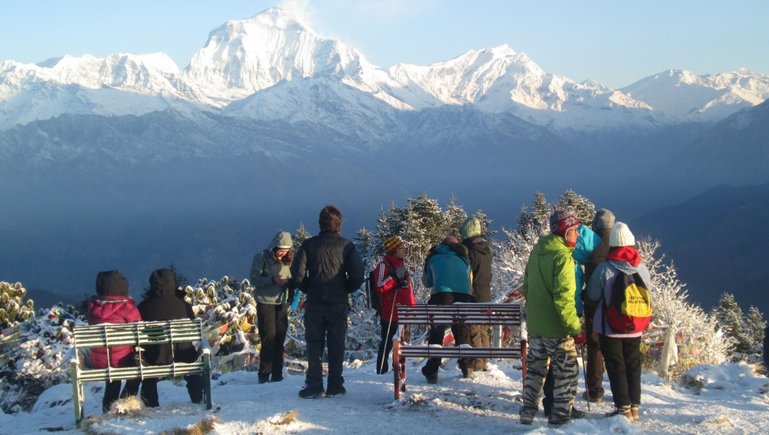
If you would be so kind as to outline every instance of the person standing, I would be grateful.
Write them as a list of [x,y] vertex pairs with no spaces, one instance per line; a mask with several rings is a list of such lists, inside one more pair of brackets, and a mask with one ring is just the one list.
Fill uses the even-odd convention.
[[579,219],[574,215],[557,209],[550,217],[551,234],[541,237],[533,248],[526,266],[523,288],[526,305],[529,350],[526,361],[528,369],[524,387],[523,406],[520,412],[520,423],[532,424],[539,406],[539,397],[548,368],[548,360],[552,363],[554,380],[552,410],[548,419],[550,425],[558,426],[570,422],[578,384],[578,364],[575,344],[585,343],[575,305],[576,284],[575,275],[575,264],[571,254],[577,243]]
[[[465,220],[460,229],[460,234],[462,238],[462,243],[468,250],[468,257],[470,261],[472,276],[472,295],[475,303],[491,303],[492,254],[489,244],[482,234],[482,225],[480,220],[474,216]],[[490,328],[486,326],[473,326],[471,330],[471,344],[475,347],[490,347]],[[468,362],[468,367],[476,371],[487,371],[488,358],[477,358]]]
[[299,393],[300,398],[318,398],[324,394],[322,374],[322,358],[325,344],[327,344],[329,368],[327,386],[324,392],[328,397],[346,393],[342,374],[349,305],[349,294],[359,289],[364,280],[364,268],[362,259],[354,244],[340,235],[343,219],[341,212],[335,206],[327,205],[321,211],[319,217],[320,234],[305,241],[298,250],[291,268],[290,288],[300,288],[306,295],[304,322],[307,347],[308,367],[306,374],[306,385]]
[[[133,300],[128,294],[129,285],[125,277],[118,270],[98,272],[95,287],[96,295],[90,298],[88,305],[87,319],[89,324],[114,323],[128,323],[137,322],[142,320]],[[135,365],[134,356],[134,346],[126,345],[107,348],[94,348],[91,352],[92,367],[96,369],[131,367]],[[102,403],[103,412],[108,412],[113,402],[120,398],[136,395],[139,389],[140,379],[131,379],[127,381],[121,393],[121,380],[106,381]]]
[[398,319],[396,305],[412,306],[416,304],[410,275],[404,264],[405,248],[402,240],[395,235],[385,240],[383,245],[385,256],[375,269],[376,287],[379,298],[379,311],[381,322],[381,331],[376,364],[376,374],[383,374],[389,372],[388,360],[392,347],[392,339],[398,328]]
[[[195,319],[191,304],[186,303],[179,292],[176,277],[173,269],[165,268],[153,271],[149,279],[150,288],[146,292],[143,299],[138,308],[143,321],[157,321],[179,319]],[[143,354],[144,359],[148,365],[164,365],[176,362],[194,362],[199,357],[199,352],[191,342],[176,343],[172,349],[171,344],[146,345]],[[159,407],[159,402],[157,387],[158,378],[147,378],[142,381],[140,396],[145,406],[150,407]],[[190,400],[194,403],[203,403],[203,378],[199,373],[184,376]]]
[[[439,244],[432,248],[425,261],[424,272],[422,278],[422,284],[431,289],[431,296],[428,302],[429,305],[448,305],[458,302],[473,302],[471,294],[471,270],[466,248],[453,236],[448,236]],[[437,374],[442,358],[429,358],[427,362],[422,368],[422,373],[426,378],[427,382],[432,384],[437,383]],[[469,326],[452,325],[451,328],[454,335],[456,345],[470,344]],[[430,345],[442,345],[445,332],[447,325],[436,325],[431,328],[428,340]],[[472,368],[467,367],[465,360],[461,359],[459,363],[464,378],[471,378],[473,374]]]
[[254,297],[257,303],[257,323],[261,346],[258,379],[259,384],[270,382],[279,382],[283,380],[284,345],[288,327],[288,307],[293,298],[293,293],[288,286],[291,275],[290,267],[292,262],[291,250],[293,245],[291,234],[284,231],[278,231],[275,235],[267,248],[255,255],[253,259],[250,274],[250,281],[254,289]]
[[[585,330],[587,349],[587,358],[585,362],[586,376],[585,384],[586,388],[583,398],[592,402],[602,402],[604,394],[603,382],[604,360],[597,337],[593,333],[593,319],[595,315],[596,304],[588,301],[585,292],[582,297],[585,304]],[[598,266],[604,262],[609,251],[609,240],[612,227],[615,221],[615,215],[610,210],[601,209],[596,212],[591,224],[592,229],[601,239],[600,243],[590,255],[589,259],[585,266],[585,284],[589,283],[593,273]]]
[[[628,333],[619,333],[614,331],[604,317],[604,309],[596,309],[593,321],[593,334],[599,341],[610,382],[615,409],[610,415],[623,415],[631,421],[638,419],[641,400],[641,377],[642,363],[640,349],[642,330]],[[587,291],[587,300],[603,307],[611,304],[614,284],[621,274],[638,274],[647,286],[651,284],[649,271],[642,261],[641,255],[635,248],[635,237],[625,223],[617,221],[612,228],[609,240],[610,249],[605,262],[599,265],[593,273]]]

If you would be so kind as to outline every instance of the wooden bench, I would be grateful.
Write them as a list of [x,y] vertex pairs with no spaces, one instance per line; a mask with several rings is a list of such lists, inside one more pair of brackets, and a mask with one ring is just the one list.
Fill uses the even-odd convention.
[[[202,346],[207,343],[203,338],[203,327],[201,320],[178,319],[174,320],[111,324],[109,323],[75,327],[73,332],[75,355],[70,364],[70,370],[74,395],[75,420],[78,427],[84,415],[84,397],[83,384],[87,382],[153,378],[179,377],[194,374],[201,374],[203,379],[203,398],[207,410],[212,408],[210,377],[211,373],[211,353],[208,347],[204,346],[201,356],[194,362],[188,363],[180,362],[164,365],[145,365],[142,356],[144,346],[160,344],[171,344],[183,342],[200,342]],[[94,369],[85,366],[84,362],[89,359],[81,352],[87,349],[110,347],[121,345],[133,345],[137,353],[138,365],[130,367]]]
[[[526,376],[526,360],[527,347],[526,340],[521,339],[522,311],[520,304],[457,303],[450,305],[435,305],[397,306],[399,329],[393,341],[394,393],[395,400],[399,399],[401,391],[406,391],[406,368],[405,359],[409,357],[442,358],[519,358],[522,363],[522,379]],[[440,325],[450,326],[453,324],[490,326],[494,325],[507,326],[512,328],[520,343],[520,347],[477,347],[461,346],[443,347],[438,345],[412,344],[403,340],[403,331],[405,325],[425,325],[429,327]]]

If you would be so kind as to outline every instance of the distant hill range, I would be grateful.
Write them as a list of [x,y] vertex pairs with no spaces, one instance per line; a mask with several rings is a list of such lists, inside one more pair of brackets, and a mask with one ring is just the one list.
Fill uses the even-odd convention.
[[648,234],[661,241],[668,260],[673,260],[681,279],[688,284],[689,295],[706,308],[714,307],[723,291],[733,293],[744,310],[750,305],[758,306],[765,315],[769,315],[769,272],[766,250],[769,245],[769,232],[766,227],[769,220],[769,184],[754,186],[720,186],[712,188],[680,204],[653,211],[635,220],[634,224],[638,231]]

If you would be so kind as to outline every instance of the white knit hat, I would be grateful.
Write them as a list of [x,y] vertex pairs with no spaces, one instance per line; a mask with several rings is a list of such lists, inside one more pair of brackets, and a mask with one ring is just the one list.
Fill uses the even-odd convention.
[[614,247],[631,246],[635,245],[635,238],[631,231],[625,223],[618,221],[617,220],[612,227],[609,239],[609,243],[610,247]]

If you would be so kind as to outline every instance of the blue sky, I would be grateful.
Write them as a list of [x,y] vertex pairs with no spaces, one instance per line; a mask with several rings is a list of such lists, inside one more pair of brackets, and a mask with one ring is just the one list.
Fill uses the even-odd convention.
[[611,87],[626,86],[637,80],[671,68],[687,69],[698,74],[725,72],[743,67],[769,75],[769,0],[603,0],[294,0],[290,1],[222,0],[134,0],[123,2],[104,0],[31,0],[3,2],[0,6],[0,61],[9,59],[31,63],[66,54],[104,56],[117,52],[140,54],[162,51],[168,54],[183,68],[195,52],[204,45],[209,32],[230,19],[248,18],[274,5],[299,10],[313,29],[322,36],[338,39],[358,49],[374,64],[384,67],[397,63],[428,64],[453,58],[469,50],[507,44],[517,51],[526,53],[546,71],[567,76],[578,81],[590,79]]

